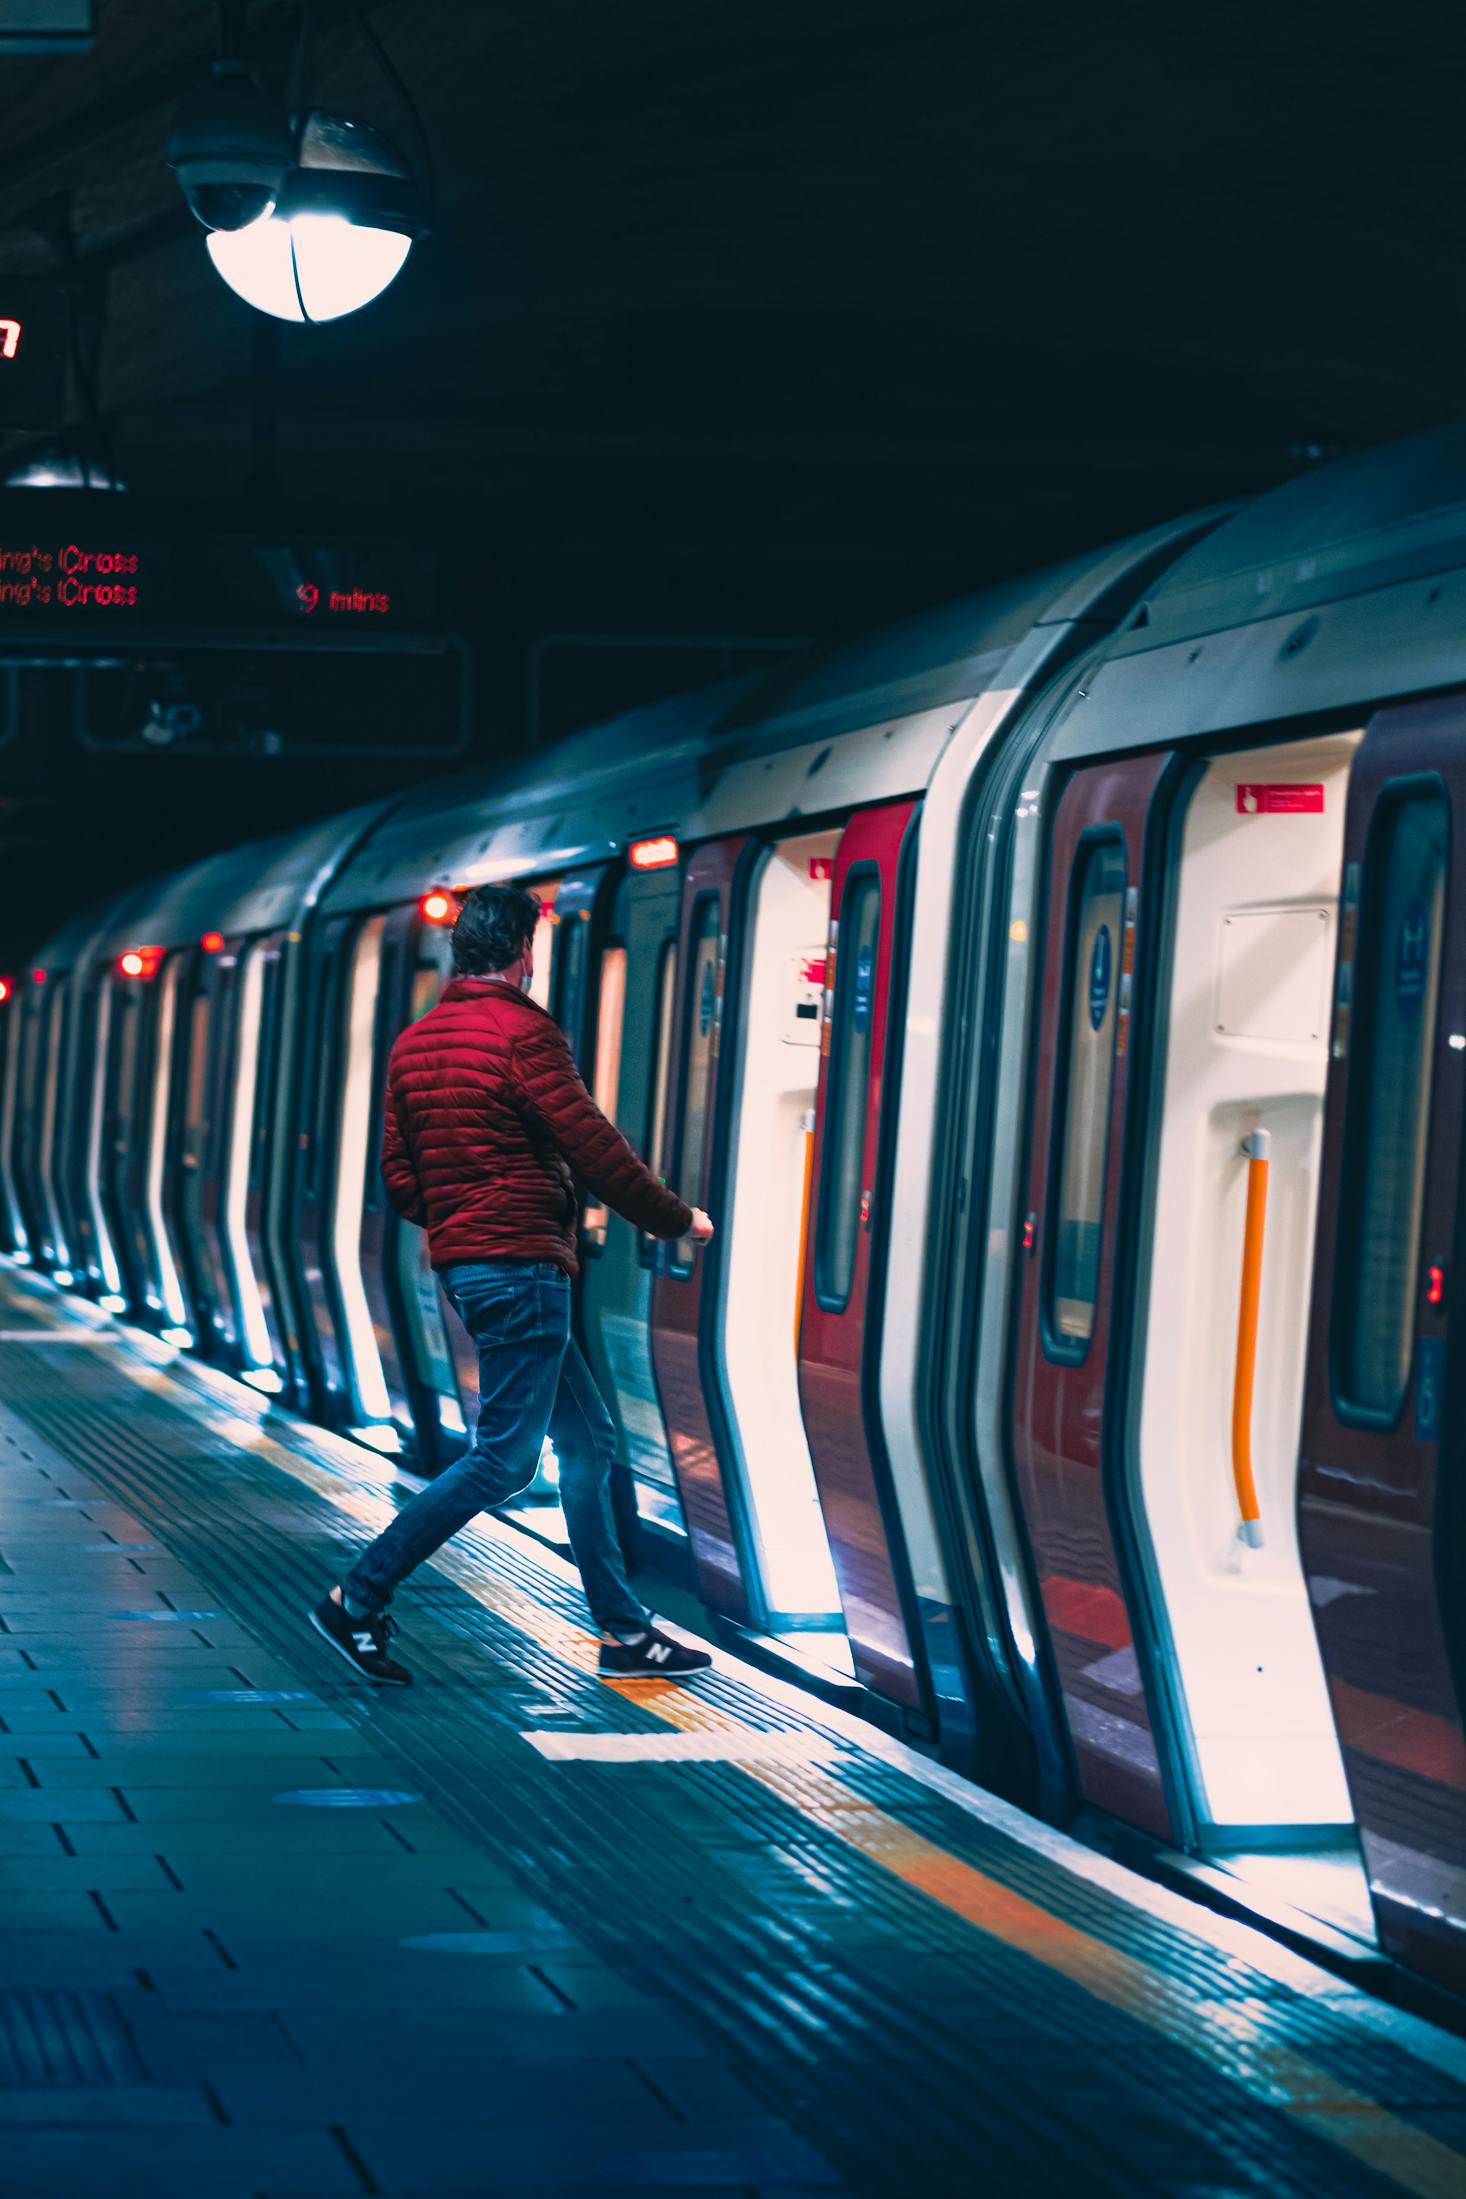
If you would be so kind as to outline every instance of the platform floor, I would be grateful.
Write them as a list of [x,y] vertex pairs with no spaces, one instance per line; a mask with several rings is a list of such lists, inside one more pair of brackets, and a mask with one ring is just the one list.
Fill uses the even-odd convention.
[[703,1684],[601,1683],[575,1577],[552,1553],[493,1521],[463,1536],[401,1599],[413,1691],[364,1690],[303,1625],[303,1610],[393,1507],[391,1464],[294,1424],[246,1390],[65,1310],[23,1276],[0,1273],[0,2192],[226,2199],[345,2193],[807,2198],[829,2193],[1215,2199],[1466,2194],[1466,2042],[1379,2003],[1247,1927],[1214,1916],[988,1798],[854,1720],[726,1658]]

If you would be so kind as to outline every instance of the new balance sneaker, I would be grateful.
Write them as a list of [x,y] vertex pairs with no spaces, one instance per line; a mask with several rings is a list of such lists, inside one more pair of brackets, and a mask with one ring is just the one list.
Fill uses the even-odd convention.
[[353,1618],[333,1595],[328,1595],[310,1612],[310,1624],[363,1677],[377,1684],[407,1686],[413,1682],[410,1670],[392,1658],[387,1648],[391,1636],[396,1630],[395,1622],[385,1613],[365,1619]]
[[707,1652],[689,1647],[666,1636],[654,1625],[649,1625],[645,1633],[630,1642],[602,1643],[599,1652],[599,1673],[606,1677],[646,1676],[664,1678],[683,1678],[708,1669],[713,1661]]

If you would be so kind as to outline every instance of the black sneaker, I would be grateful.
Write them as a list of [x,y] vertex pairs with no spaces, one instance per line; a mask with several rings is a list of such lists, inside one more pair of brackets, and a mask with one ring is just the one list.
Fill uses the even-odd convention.
[[412,1673],[388,1654],[388,1643],[396,1622],[384,1613],[365,1619],[353,1619],[333,1596],[328,1595],[310,1612],[310,1624],[362,1677],[379,1684],[402,1686],[412,1685]]
[[599,1651],[599,1673],[606,1677],[642,1676],[664,1678],[683,1678],[708,1669],[713,1662],[709,1653],[683,1645],[660,1632],[653,1624],[643,1634],[629,1643],[601,1644]]

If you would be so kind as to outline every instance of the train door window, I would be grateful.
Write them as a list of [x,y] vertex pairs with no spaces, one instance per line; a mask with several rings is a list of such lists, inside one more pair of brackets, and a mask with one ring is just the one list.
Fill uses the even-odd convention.
[[130,1300],[145,1288],[143,1278],[128,1272],[136,1265],[135,1242],[129,1206],[129,1162],[138,1132],[136,1091],[151,987],[137,980],[117,988],[107,1066],[107,1087],[104,1102],[102,1193],[122,1273],[122,1291]]
[[1444,930],[1449,824],[1446,796],[1436,784],[1383,795],[1366,851],[1343,1171],[1349,1197],[1342,1217],[1335,1286],[1336,1404],[1342,1418],[1388,1426],[1397,1418],[1408,1386],[1413,1345],[1438,991]]
[[[592,1091],[597,1104],[608,1118],[616,1120],[625,1009],[627,952],[623,945],[607,945],[601,959]],[[585,1209],[584,1229],[591,1240],[603,1242],[608,1222],[608,1209],[600,1202]],[[583,933],[586,927],[577,925],[577,930]]]
[[549,1012],[554,995],[555,963],[558,950],[559,922],[555,906],[559,879],[541,881],[530,889],[539,900],[540,914],[533,936],[533,976],[529,990],[531,998]]
[[[451,1437],[463,1437],[467,1425],[459,1396],[453,1354],[444,1324],[436,1276],[430,1264],[426,1232],[405,1226],[396,1233],[397,1278],[414,1343],[419,1380],[436,1395],[440,1427]],[[418,954],[410,991],[409,1022],[413,1024],[434,1007],[451,972],[451,943],[443,929],[420,928]]]
[[580,989],[588,957],[590,928],[589,911],[576,911],[556,926],[555,977],[553,1012],[570,1035],[573,1049],[578,1045],[579,1031],[569,1031],[568,1018],[580,1019]]
[[[280,999],[285,936],[278,932],[264,936],[251,951],[260,959],[260,997],[257,1021],[258,1045],[253,1114],[246,1157],[244,1188],[245,1242],[254,1284],[260,1297],[273,1364],[283,1374],[287,1359],[266,1246],[266,1204],[272,1172],[277,1156],[273,1127],[280,1053]],[[257,1387],[273,1387],[260,1381]]]
[[339,1115],[332,1223],[332,1240],[336,1278],[345,1320],[358,1405],[372,1423],[389,1423],[392,1409],[362,1272],[361,1245],[370,1126],[373,1112],[378,991],[386,917],[374,916],[362,924],[352,951],[346,1003],[344,1064]]
[[6,1035],[3,1088],[0,1092],[0,1184],[3,1188],[6,1227],[11,1251],[20,1256],[28,1255],[29,1238],[18,1195],[15,1157],[16,1101],[23,1065],[25,1025],[22,1015],[22,1001],[16,1000],[11,1004]]
[[1055,1212],[1044,1298],[1044,1351],[1049,1360],[1079,1363],[1086,1356],[1095,1320],[1117,1035],[1121,953],[1127,884],[1125,843],[1120,833],[1102,832],[1085,837],[1079,848],[1071,886],[1059,1073],[1058,1146],[1054,1157],[1050,1206]]
[[602,955],[592,1091],[599,1107],[610,1117],[614,1116],[619,1085],[626,989],[627,953],[625,946],[611,944]]
[[[699,1206],[703,1201],[713,1076],[715,1068],[719,1006],[720,904],[716,894],[702,896],[693,914],[687,982],[686,1040],[682,1112],[676,1169],[678,1189],[685,1200]],[[692,1240],[686,1238],[675,1247],[672,1264],[678,1271],[689,1272],[693,1256]]]
[[645,1150],[652,1169],[665,1179],[668,1166],[667,1133],[671,1063],[671,1047],[676,980],[677,946],[675,940],[668,939],[661,950],[656,983],[656,1010],[654,1028],[651,1103]]
[[247,1224],[251,1148],[260,1078],[266,955],[259,942],[242,949],[238,974],[238,1005],[224,1190],[224,1229],[235,1292],[240,1309],[245,1352],[255,1370],[271,1367],[273,1356],[261,1292],[249,1244]]
[[151,1250],[152,1285],[160,1309],[172,1327],[183,1331],[189,1318],[177,1258],[165,1209],[164,1186],[177,1031],[178,1003],[185,958],[176,953],[166,959],[158,975],[157,1031],[149,1114],[145,1183],[145,1201]]
[[109,978],[98,985],[96,995],[96,1017],[87,1114],[85,1180],[87,1204],[95,1236],[94,1276],[103,1284],[103,1302],[122,1300],[122,1276],[104,1204],[103,1173],[106,1126],[107,1068],[111,1053],[111,1028],[117,1011],[116,986]]
[[304,1117],[309,1125],[309,1148],[303,1189],[307,1198],[317,1202],[324,1197],[328,1179],[338,1072],[339,1050],[336,1043],[342,981],[342,966],[350,923],[345,919],[338,919],[324,931],[316,964],[310,1074],[312,1082]]
[[831,1069],[822,1160],[820,1211],[817,1222],[815,1278],[819,1305],[831,1311],[843,1311],[852,1287],[862,1206],[868,1189],[863,1178],[872,1060],[872,1027],[876,963],[881,917],[880,873],[874,866],[850,873],[842,893],[831,1034]]
[[57,1169],[68,1166],[68,1147],[61,1120],[63,1111],[73,1104],[64,1070],[68,1051],[77,1042],[72,1023],[76,1012],[70,1002],[70,986],[59,981],[49,988],[33,1024],[33,1044],[25,1103],[28,1117],[39,1122],[36,1150],[36,1170],[51,1243],[42,1247],[43,1253],[65,1272],[80,1256],[81,1247],[71,1244],[56,1186]]

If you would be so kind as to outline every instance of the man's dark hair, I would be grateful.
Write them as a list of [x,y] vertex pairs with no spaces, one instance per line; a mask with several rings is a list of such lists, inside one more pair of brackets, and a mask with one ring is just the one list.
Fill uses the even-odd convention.
[[462,976],[488,975],[503,969],[518,957],[526,940],[533,936],[541,912],[536,896],[515,885],[493,885],[474,888],[464,898],[451,935],[455,975]]

